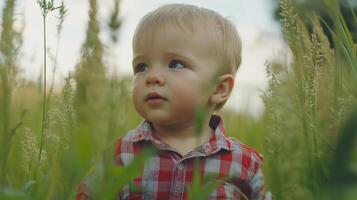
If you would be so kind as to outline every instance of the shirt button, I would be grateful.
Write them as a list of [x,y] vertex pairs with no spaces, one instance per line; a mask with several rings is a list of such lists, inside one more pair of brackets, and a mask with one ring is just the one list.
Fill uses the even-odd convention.
[[180,170],[180,171],[184,169],[184,166],[181,162],[178,166],[178,170]]

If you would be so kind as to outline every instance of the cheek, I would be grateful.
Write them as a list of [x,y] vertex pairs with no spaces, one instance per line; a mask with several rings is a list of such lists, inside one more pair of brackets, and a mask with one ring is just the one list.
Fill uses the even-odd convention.
[[141,77],[135,77],[133,80],[131,89],[133,98],[134,101],[139,99],[141,95],[142,95],[144,86],[142,83],[143,81]]
[[203,93],[197,88],[197,85],[183,83],[181,84],[176,83],[174,87],[172,87],[172,93],[175,94],[175,99],[177,104],[182,105],[178,107],[184,107],[181,109],[186,109],[184,108],[190,109],[190,107],[192,107],[200,103],[201,101],[201,95],[199,94]]
[[143,95],[142,94],[142,90],[139,88],[141,88],[139,84],[134,82],[132,88],[132,97],[134,104],[135,107],[139,114],[140,113],[141,115],[141,109],[142,111],[141,107],[142,107],[141,103],[140,99],[141,100]]

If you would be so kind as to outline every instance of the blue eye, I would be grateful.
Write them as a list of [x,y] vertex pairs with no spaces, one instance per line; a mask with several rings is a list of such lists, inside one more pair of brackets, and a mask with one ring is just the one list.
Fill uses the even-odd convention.
[[172,60],[171,62],[170,60],[169,67],[170,68],[175,69],[179,69],[188,68],[184,65],[186,64],[184,64],[180,61],[176,60]]
[[139,64],[135,66],[134,71],[134,73],[143,72],[147,70],[148,66],[147,64],[143,63],[139,63]]

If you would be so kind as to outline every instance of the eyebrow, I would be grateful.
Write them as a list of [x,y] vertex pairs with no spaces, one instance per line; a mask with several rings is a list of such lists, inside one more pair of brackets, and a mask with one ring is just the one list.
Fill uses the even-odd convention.
[[193,56],[187,54],[172,52],[167,52],[165,55],[165,56],[170,57],[176,57],[181,58],[186,60],[190,63],[193,64],[194,62]]
[[[166,57],[176,57],[181,58],[186,60],[190,63],[194,63],[194,61],[193,56],[191,56],[187,54],[179,53],[171,51],[164,53],[165,58]],[[135,56],[132,61],[132,65],[133,64],[138,60],[144,59],[146,58],[145,54],[140,54],[136,56]]]
[[145,55],[143,54],[139,55],[138,55],[134,57],[132,61],[132,64],[133,66],[136,61],[137,60],[144,59],[145,57]]

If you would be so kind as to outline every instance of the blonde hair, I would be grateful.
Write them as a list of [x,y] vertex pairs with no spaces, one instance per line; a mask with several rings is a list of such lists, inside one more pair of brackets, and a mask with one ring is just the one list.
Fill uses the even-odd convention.
[[229,73],[234,75],[238,69],[241,62],[241,42],[237,31],[233,23],[216,12],[208,9],[186,4],[166,4],[147,14],[143,17],[136,29],[133,39],[133,50],[139,44],[150,41],[155,34],[157,30],[167,25],[177,27],[184,31],[187,31],[193,33],[199,28],[204,28],[207,34],[211,37],[214,43],[216,53],[222,61],[222,71],[219,73]]

